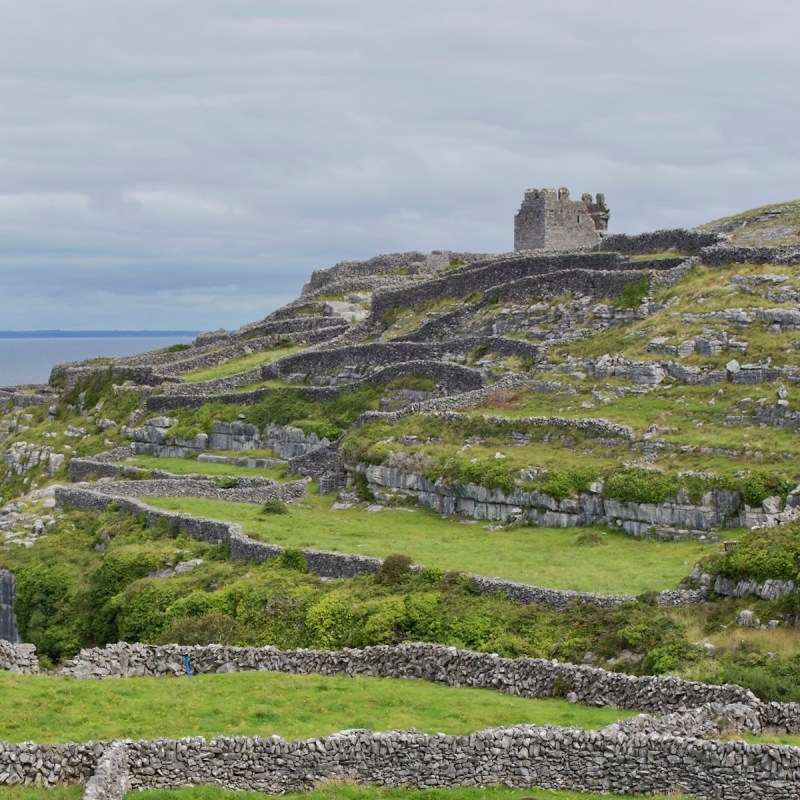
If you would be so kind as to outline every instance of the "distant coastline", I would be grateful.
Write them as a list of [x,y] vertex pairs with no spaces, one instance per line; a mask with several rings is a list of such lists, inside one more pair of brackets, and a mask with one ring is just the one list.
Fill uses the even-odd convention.
[[50,329],[48,330],[19,330],[0,331],[0,339],[67,339],[84,338],[88,339],[127,338],[136,338],[195,337],[200,331],[193,330],[72,330]]
[[154,331],[148,330],[126,331],[72,330],[47,329],[31,331],[0,331],[0,386],[10,386],[46,383],[55,364],[80,361],[87,359],[123,357],[144,351],[156,350],[178,344],[190,344],[196,337],[196,331]]

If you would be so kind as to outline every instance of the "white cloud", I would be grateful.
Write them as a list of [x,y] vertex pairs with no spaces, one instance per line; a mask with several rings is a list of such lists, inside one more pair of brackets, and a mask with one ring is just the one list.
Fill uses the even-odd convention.
[[435,4],[414,0],[389,6],[360,0],[276,0],[267,4],[253,0],[140,0],[135,4],[111,4],[95,0],[39,0],[4,8],[0,44],[0,270],[6,290],[0,300],[2,327],[14,327],[44,308],[56,326],[138,327],[145,316],[153,327],[233,327],[260,316],[299,289],[312,268],[388,250],[445,247],[497,252],[511,248],[513,215],[527,186],[569,186],[574,194],[604,192],[612,209],[611,229],[631,231],[696,224],[727,213],[796,196],[800,168],[795,141],[800,111],[792,102],[800,61],[794,38],[800,26],[800,7],[788,0],[772,0],[769,9],[737,0],[679,0],[655,5],[634,0],[535,2],[524,0],[443,0]]

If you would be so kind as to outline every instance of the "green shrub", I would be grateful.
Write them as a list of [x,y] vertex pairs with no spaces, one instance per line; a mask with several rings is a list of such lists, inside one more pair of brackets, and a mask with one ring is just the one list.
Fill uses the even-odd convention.
[[284,548],[280,554],[277,560],[281,567],[299,572],[308,572],[308,565],[303,550],[299,548]]
[[426,470],[425,475],[428,479],[434,481],[441,477],[445,480],[453,482],[471,483],[489,488],[498,488],[507,493],[512,491],[515,485],[515,472],[508,464],[506,459],[485,458],[468,460],[462,456],[451,456],[439,459],[435,466]]
[[676,475],[659,471],[639,468],[627,468],[606,478],[603,490],[603,496],[622,502],[645,503],[660,504],[676,494],[681,487]]
[[748,506],[757,507],[768,497],[777,495],[783,498],[797,485],[797,481],[790,480],[787,476],[770,473],[749,472],[742,478],[740,490],[744,501]]
[[574,688],[573,681],[565,676],[558,675],[553,679],[552,696],[555,697],[565,698]]
[[113,367],[97,370],[89,375],[78,380],[71,390],[61,396],[58,405],[62,412],[69,406],[78,406],[80,394],[84,395],[83,402],[84,408],[92,408],[102,399],[112,396],[112,388],[114,380]]
[[643,659],[642,666],[647,674],[659,675],[675,671],[680,666],[700,658],[700,649],[684,641],[670,641],[649,650]]
[[408,307],[393,305],[386,309],[383,315],[382,324],[383,330],[387,330],[397,323],[397,322],[403,315],[409,311]]
[[191,345],[183,343],[177,343],[172,345],[165,348],[165,353],[173,353],[182,352],[191,349]]
[[261,513],[265,514],[282,515],[288,514],[289,510],[286,503],[278,499],[270,499],[261,505]]
[[[90,633],[99,644],[117,640],[117,619],[119,607],[113,603],[115,596],[135,581],[145,576],[150,572],[162,566],[162,560],[153,553],[137,551],[133,552],[108,553],[89,578],[89,587],[87,597],[89,607],[94,610],[89,623]],[[135,638],[128,641],[139,641]]]
[[335,439],[341,432],[349,427],[363,411],[377,408],[383,392],[383,385],[363,385],[353,390],[342,391],[328,401],[308,400],[303,395],[303,390],[298,388],[282,388],[271,391],[256,405],[244,407],[242,411],[247,421],[260,428],[269,423],[299,427],[307,434],[315,433],[322,438]]
[[484,357],[489,351],[489,346],[484,343],[474,348],[470,355],[473,362],[477,361]]
[[739,535],[737,544],[728,551],[708,557],[701,562],[705,570],[713,574],[736,580],[753,579],[759,582],[769,579],[791,580],[797,582],[800,577],[800,523],[795,522],[786,525],[743,532]]
[[338,649],[343,647],[358,646],[361,640],[361,632],[366,614],[365,609],[346,588],[325,595],[309,608],[305,620],[311,646],[327,649]]
[[383,582],[394,582],[409,572],[410,568],[413,564],[413,560],[407,555],[401,554],[390,554],[384,560],[379,570],[378,577]]
[[160,580],[147,579],[137,581],[111,599],[107,604],[114,627],[109,626],[109,633],[103,641],[149,642],[156,639],[164,629],[167,619],[167,611],[178,598],[180,589],[174,582]]
[[216,487],[220,489],[233,489],[238,488],[239,484],[238,479],[234,477],[215,477],[213,480]]
[[544,477],[541,484],[541,491],[560,501],[568,497],[589,491],[589,487],[599,476],[598,471],[583,469],[571,469],[567,470],[551,470]]
[[234,619],[226,614],[214,611],[198,617],[187,617],[174,620],[157,638],[157,642],[163,644],[199,645],[220,644],[234,645],[238,642],[240,634],[240,627]]

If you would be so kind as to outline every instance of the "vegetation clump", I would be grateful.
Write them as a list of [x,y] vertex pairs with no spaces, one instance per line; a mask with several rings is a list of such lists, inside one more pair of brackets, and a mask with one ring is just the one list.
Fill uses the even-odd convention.
[[800,522],[795,522],[779,526],[744,531],[737,535],[736,545],[725,551],[708,557],[702,562],[705,570],[716,575],[735,580],[754,580],[761,582],[770,579],[776,579],[800,583]]
[[264,502],[261,506],[261,513],[271,515],[285,515],[289,513],[286,503],[278,499],[271,499]]
[[381,581],[390,583],[398,580],[408,573],[413,564],[413,560],[408,556],[404,554],[391,554],[386,557],[381,565],[378,575]]

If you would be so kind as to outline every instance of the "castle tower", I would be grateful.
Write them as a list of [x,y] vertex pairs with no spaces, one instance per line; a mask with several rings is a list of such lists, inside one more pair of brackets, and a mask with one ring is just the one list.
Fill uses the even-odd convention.
[[594,203],[590,194],[584,194],[580,201],[569,200],[569,190],[563,187],[559,189],[530,189],[526,191],[522,204],[515,217],[514,230],[514,250],[564,250],[590,248],[598,243],[606,232],[610,213],[603,194],[597,194]]

